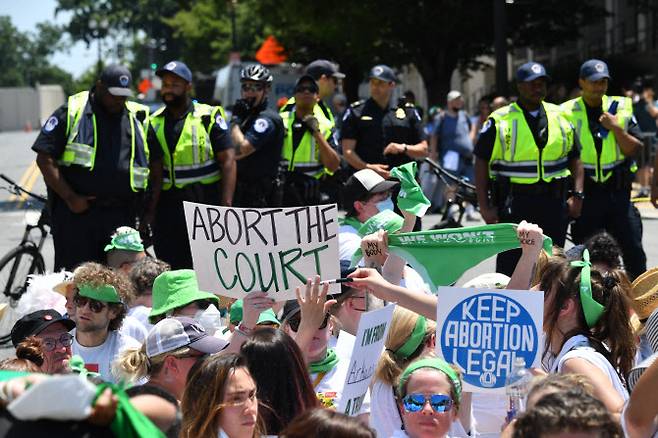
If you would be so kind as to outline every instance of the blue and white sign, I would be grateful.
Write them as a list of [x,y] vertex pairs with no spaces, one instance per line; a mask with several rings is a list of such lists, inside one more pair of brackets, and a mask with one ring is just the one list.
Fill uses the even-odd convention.
[[540,367],[542,354],[543,292],[439,287],[438,296],[436,346],[437,354],[450,363],[457,365],[462,371],[465,392],[475,392],[504,393],[505,377],[512,370],[515,358],[519,356],[523,357],[528,367]]

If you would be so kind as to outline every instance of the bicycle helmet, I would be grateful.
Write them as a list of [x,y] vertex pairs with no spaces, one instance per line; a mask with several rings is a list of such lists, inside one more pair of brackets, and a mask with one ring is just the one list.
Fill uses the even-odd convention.
[[245,67],[241,70],[240,81],[252,81],[270,83],[274,80],[269,70],[265,67],[259,64],[253,64]]

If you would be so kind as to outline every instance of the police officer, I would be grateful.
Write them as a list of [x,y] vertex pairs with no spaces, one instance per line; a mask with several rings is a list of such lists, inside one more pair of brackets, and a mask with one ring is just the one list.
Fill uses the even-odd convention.
[[273,110],[268,108],[267,95],[270,89],[273,78],[268,69],[259,64],[245,66],[241,71],[241,98],[234,103],[231,124],[231,136],[236,149],[236,158],[238,162],[238,177],[234,205],[240,207],[263,207],[280,205],[282,186],[279,177],[279,169],[284,133],[282,118]]
[[[318,59],[308,64],[305,70],[305,75],[311,76],[317,83],[319,88],[317,105],[314,109],[314,114],[318,120],[325,118],[330,122],[332,130],[336,124],[332,111],[326,102],[335,92],[339,81],[345,78],[344,74],[340,72],[336,64],[324,59]],[[281,113],[290,111],[295,103],[295,97],[291,97],[286,104],[280,110]]]
[[632,99],[625,97],[606,95],[610,77],[607,63],[592,58],[581,65],[579,79],[582,96],[565,102],[562,106],[568,119],[575,128],[582,148],[581,155],[585,173],[583,207],[581,216],[571,225],[571,234],[575,244],[582,243],[593,234],[606,230],[618,241],[622,250],[625,266],[631,280],[646,271],[646,257],[642,245],[642,232],[641,219],[629,200],[635,164],[632,159],[642,147],[641,132],[633,114]]
[[149,152],[145,139],[148,108],[126,99],[132,95],[130,87],[132,80],[129,70],[121,65],[111,65],[104,69],[92,89],[68,97],[67,103],[58,108],[45,123],[32,148],[37,154],[37,162],[48,188],[55,256],[55,270],[70,269],[85,261],[104,262],[104,246],[116,228],[125,225],[134,227],[148,179]]
[[223,108],[198,103],[191,100],[192,74],[189,68],[181,61],[171,61],[155,72],[162,80],[161,94],[165,106],[156,111],[150,119],[149,140],[152,151],[153,199],[151,207],[154,213],[153,228],[153,241],[157,256],[171,265],[173,269],[193,268],[182,201],[197,202],[214,205],[232,205],[236,176],[235,154],[231,141]]
[[311,75],[304,75],[295,83],[294,94],[295,102],[289,111],[282,112],[281,115],[286,132],[284,139],[282,155],[287,165],[287,170],[283,206],[315,205],[321,202],[319,182],[326,175],[332,175],[338,168],[340,164],[340,158],[336,149],[331,121],[324,117],[318,119],[315,115],[314,110],[317,106],[319,89],[318,84]]
[[[522,219],[537,223],[557,246],[564,246],[569,216],[578,217],[582,208],[583,190],[583,168],[579,158],[580,148],[572,127],[560,107],[544,102],[549,77],[541,64],[529,62],[520,67],[516,73],[516,78],[519,95],[518,102],[507,105],[493,112],[483,126],[474,153],[476,157],[475,176],[478,200],[483,218],[487,223],[508,222],[519,223]],[[499,254],[497,261],[497,271],[510,276],[520,256],[520,249]],[[569,176],[573,176],[573,191],[569,197]],[[493,206],[489,202],[489,191],[494,195]]]
[[371,69],[369,76],[370,98],[364,101],[354,102],[344,114],[341,135],[341,143],[344,157],[353,170],[372,169],[385,179],[390,176],[389,172],[390,168],[427,156],[427,144],[420,117],[413,104],[397,107],[391,99],[398,79],[392,69],[385,65],[377,65]]

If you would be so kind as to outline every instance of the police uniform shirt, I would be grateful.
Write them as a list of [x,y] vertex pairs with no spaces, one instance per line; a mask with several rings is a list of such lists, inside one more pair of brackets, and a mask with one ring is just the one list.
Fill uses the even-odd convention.
[[[548,120],[543,105],[539,105],[539,110],[534,115],[519,105],[523,111],[526,122],[533,136],[535,143],[539,149],[543,149],[548,141]],[[489,162],[492,154],[497,133],[495,121],[490,117],[484,124],[481,130],[476,144],[474,150],[474,155],[483,160]],[[580,143],[578,138],[574,134],[574,144],[568,154],[569,160],[580,158]]]
[[[203,125],[206,127],[210,126],[209,136],[213,152],[216,155],[221,152],[233,148],[233,146],[226,121],[218,112],[214,120],[210,121],[210,115],[202,117]],[[188,108],[179,118],[174,118],[166,108],[164,111],[164,134],[170,154],[173,154],[183,129],[188,114],[194,111],[194,103],[190,101]],[[163,152],[152,125],[149,127],[148,140],[151,160],[158,160],[163,158]]]
[[254,147],[255,151],[250,155],[242,159],[237,161],[238,167],[238,179],[243,181],[246,180],[255,180],[260,181],[265,177],[273,178],[277,175],[281,156],[285,129],[281,117],[274,110],[266,109],[246,120],[242,127],[242,131],[246,140]]
[[372,164],[377,163],[386,164],[392,167],[397,166],[414,160],[405,154],[394,154],[384,155],[383,151],[388,144],[392,142],[411,145],[417,144],[426,139],[420,116],[413,105],[402,108],[393,106],[383,109],[371,98],[351,105],[344,114],[341,135],[342,139],[356,139],[355,152],[364,162]]
[[[100,198],[128,198],[134,194],[130,185],[131,131],[127,108],[120,114],[108,114],[101,105],[95,103],[92,90],[89,100],[96,119],[97,144],[93,170],[77,165],[66,166],[60,165],[59,168],[66,181],[77,194],[98,196]],[[67,121],[68,105],[64,104],[55,111],[43,126],[32,148],[35,152],[48,154],[56,160],[60,159],[67,143]]]
[[[303,122],[302,120],[298,118],[295,112],[295,118],[291,126],[292,132],[292,144],[293,150],[297,149],[305,133],[308,132],[312,135],[311,131],[308,128]],[[328,136],[327,135],[326,140],[332,149],[337,150],[337,143],[335,137],[335,129],[332,129]]]
[[[603,112],[603,108],[601,106],[597,107],[591,107],[583,100],[584,105],[586,109],[589,128],[594,140],[595,148],[600,155],[602,148],[603,140],[597,135],[601,126],[599,119]],[[642,141],[642,134],[635,116],[632,116],[628,123],[626,130],[632,136]]]
[[[317,102],[317,105],[321,110],[327,120],[334,121],[335,126],[335,122],[333,114],[331,110],[323,100],[319,99]],[[293,111],[295,107],[295,97],[291,97],[284,106],[280,109],[280,113],[291,111]]]

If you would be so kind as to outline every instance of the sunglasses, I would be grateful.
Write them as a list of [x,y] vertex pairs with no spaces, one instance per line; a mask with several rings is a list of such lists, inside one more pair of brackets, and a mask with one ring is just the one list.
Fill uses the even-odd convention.
[[301,93],[306,92],[313,93],[317,93],[318,91],[316,87],[309,85],[303,85],[296,87],[294,90],[295,93]]
[[[288,320],[288,325],[292,331],[296,332],[298,331],[301,320],[301,316],[298,312],[298,314],[292,317]],[[323,329],[327,327],[328,322],[330,315],[327,313],[322,323],[318,328],[319,329]]]
[[86,306],[84,305],[89,305],[90,310],[95,313],[99,313],[108,305],[104,303],[96,300],[83,297],[78,294],[76,294],[73,301],[76,306],[82,308]]
[[423,394],[407,394],[401,401],[406,412],[413,413],[421,411],[428,401],[434,412],[441,413],[449,411],[453,405],[453,401],[450,396],[443,394],[433,394],[426,396]]
[[248,83],[242,83],[241,86],[241,90],[246,92],[255,91],[261,91],[265,88],[263,84],[254,83],[256,84]]
[[42,339],[43,348],[46,352],[50,352],[56,349],[58,344],[64,347],[68,347],[72,345],[73,336],[69,333],[62,333],[59,338],[46,338]]

